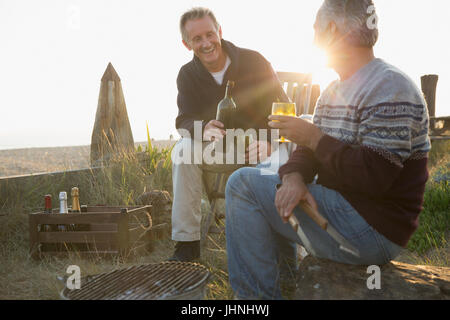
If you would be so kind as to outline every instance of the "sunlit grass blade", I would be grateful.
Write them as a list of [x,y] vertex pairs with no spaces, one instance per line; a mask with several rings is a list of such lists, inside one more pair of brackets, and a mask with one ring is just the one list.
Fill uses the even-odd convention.
[[146,121],[147,136],[148,148],[149,153],[151,153],[153,149],[150,136],[149,132],[149,128],[148,121]]

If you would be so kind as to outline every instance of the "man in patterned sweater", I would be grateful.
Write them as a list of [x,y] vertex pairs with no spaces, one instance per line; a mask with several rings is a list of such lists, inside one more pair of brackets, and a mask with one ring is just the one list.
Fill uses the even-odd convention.
[[[228,267],[231,286],[238,298],[281,298],[280,279],[284,279],[286,262],[295,261],[295,242],[300,243],[314,256],[349,264],[378,265],[387,263],[398,255],[418,226],[418,216],[422,209],[424,189],[428,178],[427,157],[430,147],[428,132],[428,113],[422,94],[410,78],[397,68],[374,56],[373,47],[378,37],[378,32],[374,23],[377,19],[372,0],[325,0],[317,15],[315,26],[315,42],[327,52],[330,66],[339,74],[340,79],[332,83],[319,98],[313,119],[313,124],[298,118],[281,116],[270,116],[270,126],[280,130],[280,134],[296,143],[298,147],[287,163],[279,169],[278,175],[271,175],[258,168],[243,168],[230,177],[226,190]],[[297,206],[300,201],[305,201],[324,215],[327,219],[360,253],[359,258],[339,249],[339,244],[317,225]],[[291,214],[295,214],[308,241],[304,244],[287,222]],[[283,184],[276,192],[276,184]]]

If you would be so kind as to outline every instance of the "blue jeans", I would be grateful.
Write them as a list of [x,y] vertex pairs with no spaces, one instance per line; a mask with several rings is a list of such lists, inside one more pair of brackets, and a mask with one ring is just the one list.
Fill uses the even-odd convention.
[[282,221],[274,204],[277,184],[281,183],[279,176],[263,168],[242,168],[232,174],[228,181],[226,189],[226,231],[229,279],[236,296],[241,299],[282,299],[280,287],[280,278],[297,269],[296,258],[296,243],[302,244],[314,256],[348,264],[369,265],[382,265],[395,258],[402,248],[387,239],[372,228],[338,192],[316,184],[307,185],[309,190],[316,200],[319,210],[334,228],[361,252],[359,258],[339,249],[339,244],[332,238],[297,206],[294,212],[310,244],[309,248],[304,245],[290,224]]

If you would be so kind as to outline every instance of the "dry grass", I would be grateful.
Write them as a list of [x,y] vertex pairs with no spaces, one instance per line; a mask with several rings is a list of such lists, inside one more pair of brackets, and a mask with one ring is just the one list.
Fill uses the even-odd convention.
[[[107,258],[99,256],[85,257],[80,257],[74,252],[64,258],[47,256],[40,260],[33,260],[29,255],[27,216],[23,214],[16,214],[8,217],[0,217],[0,270],[0,299],[59,299],[59,293],[65,286],[55,277],[66,275],[67,268],[71,265],[79,266],[83,275],[92,275],[130,266],[151,263],[156,263],[166,260],[173,252],[173,241],[168,239],[155,242],[153,251],[139,256]],[[200,262],[210,270],[213,276],[208,284],[207,299],[232,299],[232,294],[229,284],[226,264],[225,235],[223,230],[220,234],[209,235],[206,243],[202,250],[202,258]],[[209,208],[205,207],[203,213]]]
[[110,258],[98,257],[81,258],[76,253],[72,253],[65,258],[49,257],[45,257],[41,260],[37,261],[30,258],[28,252],[28,238],[26,225],[27,219],[23,216],[18,215],[9,219],[9,223],[5,224],[1,223],[0,233],[3,237],[6,233],[9,237],[0,244],[1,267],[0,272],[0,277],[2,285],[0,288],[0,299],[59,299],[59,292],[63,289],[63,285],[55,276],[65,276],[67,267],[71,265],[77,265],[81,268],[82,275],[94,274],[111,271],[111,270],[137,264],[156,262],[166,258],[162,252],[169,252],[171,244],[167,241],[160,241],[155,244],[155,250],[153,254],[132,259],[123,259],[123,257]]
[[[108,259],[100,257],[81,258],[75,253],[63,258],[49,257],[39,261],[32,260],[29,256],[28,220],[26,214],[41,207],[42,198],[27,197],[28,203],[11,203],[7,216],[0,216],[0,299],[59,299],[59,293],[64,285],[56,279],[57,275],[64,276],[68,265],[80,265],[82,275],[95,274],[132,265],[160,262],[167,259],[173,253],[173,242],[168,239],[156,242],[153,251],[147,254],[129,258],[119,257]],[[157,165],[153,173],[158,179],[148,180],[146,173],[147,168],[140,168],[135,159],[124,159],[125,163],[119,163],[111,169],[104,172],[98,180],[93,180],[91,176],[80,177],[80,190],[90,191],[85,196],[85,203],[100,203],[133,205],[135,197],[148,188],[161,188],[170,174],[165,167],[160,173]],[[213,276],[208,285],[207,299],[232,299],[232,293],[228,280],[224,230],[222,233],[208,236],[207,242],[202,249],[202,263],[211,270]],[[69,151],[56,148],[49,148],[53,150],[40,150],[47,156],[32,158],[31,154],[38,154],[38,149],[22,156],[16,151],[9,155],[16,161],[27,158],[34,160],[24,170],[25,164],[20,168],[10,164],[15,171],[8,169],[0,174],[20,174],[29,173],[28,170],[47,171],[57,171],[67,169],[65,160],[69,160],[77,151]],[[447,233],[446,242],[441,244],[433,243],[433,239],[429,239],[432,249],[420,255],[408,249],[396,260],[416,264],[448,266],[449,246]],[[438,144],[433,151],[430,171],[433,175],[450,163],[449,144]],[[78,164],[69,161],[71,169],[80,168]],[[204,214],[209,210],[209,206],[205,204],[201,207]],[[5,151],[0,151],[0,157],[5,156]],[[50,186],[38,186],[42,189]],[[57,186],[53,192],[59,191]],[[60,155],[65,154],[65,158]],[[223,211],[223,201],[221,205]]]
[[[72,253],[66,257],[46,257],[39,261],[33,260],[29,255],[28,213],[42,210],[42,194],[51,193],[56,198],[58,191],[67,188],[64,181],[56,185],[48,184],[26,187],[28,196],[8,202],[8,208],[3,208],[8,214],[0,217],[0,288],[0,299],[59,299],[59,294],[64,285],[55,277],[65,275],[68,265],[78,265],[81,269],[82,275],[97,274],[132,265],[161,262],[167,259],[173,252],[173,242],[169,239],[156,241],[152,251],[137,257],[117,257],[112,259],[98,256],[80,258],[77,253]],[[170,189],[171,171],[162,163],[149,163],[150,167],[143,167],[135,157],[120,158],[110,167],[94,178],[89,172],[77,176],[77,181],[73,180],[68,182],[79,186],[83,203],[95,204],[100,203],[115,205],[134,205],[136,197],[146,190],[153,189]],[[226,263],[225,236],[223,231],[221,234],[211,235],[202,250],[202,263],[210,269],[213,276],[208,285],[208,299],[228,299],[232,297],[228,282]],[[8,153],[18,161],[22,158],[34,159],[33,165],[38,166],[36,172],[64,170],[60,162],[52,162],[52,159],[70,159],[79,150],[77,146],[71,152],[61,148],[50,148],[53,150],[33,150],[21,156],[19,151],[0,151],[0,156]],[[24,172],[17,167],[15,172],[9,171],[5,174],[24,174],[33,168],[29,166]],[[7,190],[0,190],[0,197],[15,197]],[[206,203],[201,207],[204,214],[210,209]],[[174,142],[167,142],[162,147],[169,147]],[[81,168],[73,165],[69,169]],[[152,179],[147,175],[152,171]],[[153,155],[160,155],[158,150]],[[88,163],[87,155],[84,163]]]
[[450,239],[450,235],[448,232],[445,238],[444,243],[439,246],[436,243],[433,248],[429,250],[424,254],[420,255],[414,251],[408,250],[404,250],[398,258],[394,259],[397,261],[417,265],[426,265],[442,267],[450,267],[450,244],[448,239]]

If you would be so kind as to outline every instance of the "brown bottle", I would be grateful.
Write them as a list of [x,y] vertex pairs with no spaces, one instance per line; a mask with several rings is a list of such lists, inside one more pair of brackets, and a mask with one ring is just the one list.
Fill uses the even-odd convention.
[[[52,197],[50,194],[46,194],[48,195],[45,195],[45,206],[44,213],[49,214],[53,213],[52,212]],[[40,227],[40,231],[43,232],[51,232],[52,230],[51,225],[41,225]]]
[[235,103],[232,97],[232,90],[235,84],[234,81],[228,80],[226,88],[225,96],[219,103],[217,109],[216,119],[224,124],[224,129],[234,129],[235,127],[234,120],[237,108]]

